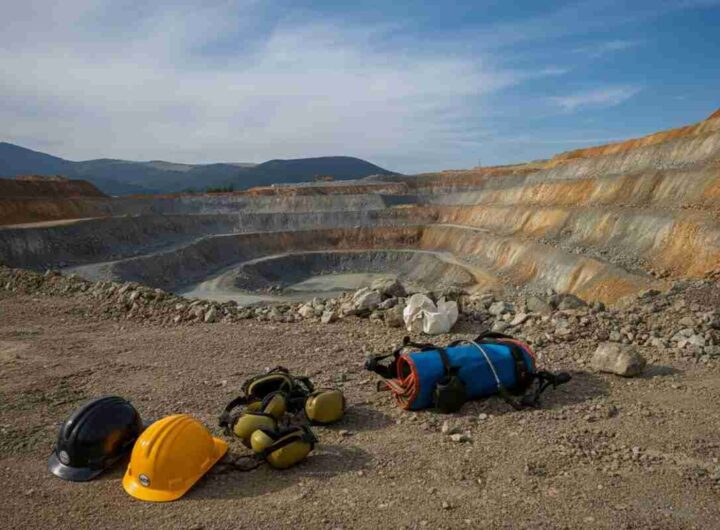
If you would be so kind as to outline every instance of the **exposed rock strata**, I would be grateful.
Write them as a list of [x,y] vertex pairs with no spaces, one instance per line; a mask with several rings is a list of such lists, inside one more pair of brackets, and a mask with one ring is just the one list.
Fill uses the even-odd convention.
[[666,290],[673,280],[685,278],[717,278],[720,274],[720,115],[716,113],[700,123],[623,142],[563,153],[547,161],[413,176],[377,177],[355,182],[263,188],[242,193],[103,199],[101,218],[60,226],[0,230],[0,256],[8,265],[38,268],[117,262],[82,269],[92,277],[143,281],[154,287],[168,288],[249,261],[278,253],[283,246],[293,251],[384,250],[419,250],[452,254],[458,266],[473,272],[477,292],[517,286],[539,294],[549,288],[588,300],[613,304],[649,289]]

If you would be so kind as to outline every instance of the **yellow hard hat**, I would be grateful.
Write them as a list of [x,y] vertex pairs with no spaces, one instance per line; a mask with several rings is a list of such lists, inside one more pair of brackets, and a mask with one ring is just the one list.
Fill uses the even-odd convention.
[[149,426],[137,440],[132,451],[130,462],[123,480],[123,487],[128,494],[141,500],[159,502],[176,500],[184,495],[225,453],[228,447],[225,441],[213,437],[206,427],[198,420],[188,415],[182,414],[165,417]]
[[305,413],[307,417],[311,422],[319,424],[328,424],[339,420],[343,417],[345,408],[345,400],[341,391],[336,389],[322,389],[314,392],[309,396],[305,403]]

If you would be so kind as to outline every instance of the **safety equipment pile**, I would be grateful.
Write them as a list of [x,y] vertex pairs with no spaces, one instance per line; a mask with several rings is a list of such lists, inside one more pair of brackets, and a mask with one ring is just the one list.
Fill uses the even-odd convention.
[[[62,479],[72,481],[91,480],[130,453],[130,459],[122,483],[126,492],[137,499],[155,502],[173,501],[181,497],[228,452],[228,443],[213,436],[202,422],[187,414],[172,415],[158,420],[145,429],[140,415],[130,402],[121,397],[111,396],[92,400],[76,409],[61,426],[56,443],[48,460],[48,470]],[[243,394],[229,403],[220,417],[220,425],[237,437],[261,459],[255,467],[265,461],[275,469],[285,469],[301,461],[314,449],[317,439],[308,424],[326,424],[341,420],[345,409],[344,395],[337,389],[316,389],[307,377],[292,375],[285,368],[279,367],[247,380],[242,387]],[[301,412],[304,416],[303,425],[291,424]],[[231,459],[230,466],[238,463]]]
[[[229,434],[235,435],[242,443],[274,468],[285,469],[304,459],[312,450],[317,440],[308,424],[328,424],[339,420],[344,416],[345,401],[341,391],[334,389],[315,389],[309,378],[290,374],[286,368],[278,367],[250,378],[242,386],[242,393],[226,405],[219,418],[219,425]],[[299,415],[304,415],[301,426],[295,423]]]

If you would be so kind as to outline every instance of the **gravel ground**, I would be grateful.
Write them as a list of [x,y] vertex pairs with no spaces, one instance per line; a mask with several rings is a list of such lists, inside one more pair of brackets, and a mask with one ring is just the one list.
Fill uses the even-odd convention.
[[[405,332],[355,317],[332,324],[258,322],[254,320],[172,327],[132,320],[120,322],[88,318],[83,298],[0,292],[0,502],[0,514],[7,528],[253,528],[614,528],[715,528],[720,517],[720,375],[717,363],[701,364],[690,358],[657,357],[644,376],[632,380],[590,372],[574,358],[587,358],[597,345],[589,339],[571,344],[550,344],[540,351],[548,368],[571,370],[575,378],[563,388],[546,393],[541,410],[515,412],[497,398],[468,404],[456,415],[402,412],[394,406],[388,394],[375,392],[375,379],[361,369],[365,352],[387,352]],[[279,364],[313,377],[315,383],[341,385],[349,401],[347,415],[337,426],[316,429],[321,443],[304,463],[284,472],[263,466],[245,474],[218,465],[181,500],[166,504],[143,503],[128,496],[121,487],[122,464],[92,483],[66,483],[49,474],[45,465],[61,420],[83,400],[108,393],[129,398],[147,419],[183,412],[194,414],[219,434],[214,418],[247,376]],[[454,336],[470,336],[478,331],[464,321]],[[231,441],[232,454],[247,454],[240,444]]]

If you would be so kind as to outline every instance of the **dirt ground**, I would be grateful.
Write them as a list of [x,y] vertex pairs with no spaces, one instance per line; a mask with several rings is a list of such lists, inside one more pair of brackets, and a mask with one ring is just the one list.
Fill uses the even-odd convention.
[[[404,335],[402,330],[389,330],[368,320],[352,319],[328,325],[247,321],[166,328],[135,322],[96,321],[84,316],[80,300],[1,293],[0,302],[0,512],[4,528],[150,528],[154,529],[285,528],[717,528],[720,517],[720,374],[717,364],[701,365],[682,360],[652,365],[641,378],[629,379],[589,373],[570,364],[553,363],[553,346],[541,351],[550,368],[573,370],[574,379],[565,387],[546,394],[541,410],[515,412],[497,398],[467,404],[458,415],[445,416],[431,412],[413,413],[398,411],[388,394],[375,392],[375,379],[361,368],[366,351],[385,352]],[[321,443],[304,463],[284,472],[264,467],[243,474],[218,465],[179,501],[163,504],[144,503],[126,495],[121,485],[124,464],[89,483],[66,483],[47,472],[46,462],[62,419],[85,399],[115,393],[131,400],[146,420],[184,411],[200,418],[219,436],[215,418],[246,377],[278,364],[311,376],[317,384],[337,384],[345,391],[349,405],[345,419],[332,427],[315,429]],[[444,421],[468,434],[469,442],[455,442],[440,429]],[[247,454],[240,444],[231,441],[232,454]],[[575,346],[588,356],[595,344]],[[480,330],[461,328],[466,337]]]

